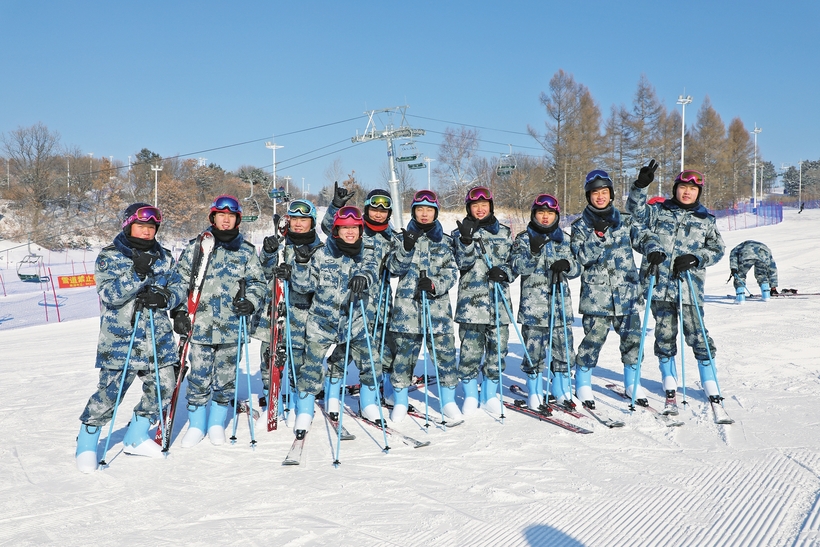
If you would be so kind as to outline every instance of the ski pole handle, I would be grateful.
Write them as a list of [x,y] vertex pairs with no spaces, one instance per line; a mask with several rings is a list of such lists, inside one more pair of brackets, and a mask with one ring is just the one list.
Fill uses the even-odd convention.
[[246,293],[246,289],[247,279],[243,278],[239,280],[239,287],[238,291],[236,295],[236,298],[241,300],[245,299]]

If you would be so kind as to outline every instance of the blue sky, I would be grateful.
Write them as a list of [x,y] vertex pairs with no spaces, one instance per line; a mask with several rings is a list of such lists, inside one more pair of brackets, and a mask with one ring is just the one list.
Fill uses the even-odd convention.
[[[276,134],[278,175],[289,175],[298,186],[303,178],[313,191],[328,183],[324,172],[338,158],[346,174],[354,170],[366,188],[379,184],[387,150],[383,141],[351,146],[350,137],[367,126],[363,111],[407,104],[410,125],[430,131],[417,142],[422,154],[435,157],[442,130],[460,124],[481,126],[481,152],[492,158],[510,150],[539,155],[537,144],[525,133],[528,124],[542,129],[546,116],[538,97],[559,68],[589,88],[606,118],[612,105],[630,105],[641,73],[645,74],[668,108],[678,108],[676,98],[685,91],[694,98],[685,115],[689,126],[706,94],[727,125],[735,117],[764,129],[757,139],[761,158],[780,164],[820,158],[818,75],[820,3],[755,1],[643,1],[373,2],[212,2],[33,2],[29,0],[0,0],[0,133],[41,122],[61,135],[61,143],[123,161],[145,147],[166,157],[179,154],[202,157],[229,170],[250,164],[270,170],[272,157],[264,142]],[[426,171],[415,171],[417,187],[426,186]]]

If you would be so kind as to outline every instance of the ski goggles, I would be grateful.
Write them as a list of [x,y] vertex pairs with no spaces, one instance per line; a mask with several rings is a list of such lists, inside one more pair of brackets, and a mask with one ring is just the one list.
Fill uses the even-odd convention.
[[362,216],[361,211],[357,207],[351,206],[347,206],[340,208],[336,214],[336,217],[340,219],[352,219],[358,221],[362,221]]
[[548,208],[560,213],[560,207],[557,199],[553,196],[549,194],[541,194],[536,197],[533,203],[533,209],[544,208]]
[[425,205],[439,209],[439,202],[437,196],[434,191],[428,190],[420,190],[414,195],[412,205],[414,206],[421,205]]
[[288,208],[288,215],[294,217],[316,217],[315,208],[311,204],[301,200],[297,200],[292,202],[291,202]]
[[691,183],[702,187],[704,184],[704,179],[703,174],[697,171],[693,170],[685,170],[680,173],[675,179],[675,183],[681,182],[686,183]]
[[367,199],[364,203],[365,207],[378,207],[384,209],[392,209],[392,200],[389,196],[381,195],[375,195]]
[[129,217],[123,222],[121,227],[124,228],[134,222],[153,222],[159,225],[162,221],[162,216],[161,212],[158,208],[151,206],[145,206],[136,210],[134,214]]
[[612,182],[612,180],[606,171],[598,169],[599,170],[594,170],[587,174],[585,181],[586,185],[587,184],[597,179],[600,179]]
[[226,195],[221,195],[214,200],[211,206],[211,211],[220,211],[227,210],[232,213],[241,214],[242,212],[242,208],[237,199],[232,196]]
[[470,189],[467,194],[465,202],[468,203],[474,201],[484,200],[489,201],[493,201],[493,196],[492,192],[489,188],[481,186],[477,186]]

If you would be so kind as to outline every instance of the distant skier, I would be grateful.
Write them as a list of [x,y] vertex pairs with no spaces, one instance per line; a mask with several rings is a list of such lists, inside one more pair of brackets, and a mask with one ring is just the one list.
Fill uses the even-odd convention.
[[747,240],[734,247],[730,253],[730,270],[736,292],[736,302],[741,303],[745,302],[746,284],[746,275],[754,266],[754,276],[761,290],[762,301],[768,301],[771,294],[777,294],[777,288],[778,283],[777,268],[770,249],[765,244],[755,241]]
[[[91,396],[80,418],[82,425],[77,439],[76,462],[80,472],[89,473],[97,469],[97,446],[102,426],[111,421],[132,333],[135,338],[122,391],[122,397],[137,376],[143,381],[143,395],[134,409],[123,443],[125,453],[155,457],[162,456],[161,448],[147,431],[159,417],[149,310],[153,310],[161,398],[164,407],[169,403],[175,385],[174,366],[178,361],[172,329],[166,310],[182,302],[185,298],[183,286],[174,282],[174,260],[169,250],[162,247],[155,238],[162,221],[161,210],[144,203],[136,203],[127,207],[123,215],[122,229],[111,245],[104,248],[97,257],[95,268],[97,291],[102,305],[96,365],[100,370],[97,392]],[[138,308],[141,312],[138,324],[135,319]]]

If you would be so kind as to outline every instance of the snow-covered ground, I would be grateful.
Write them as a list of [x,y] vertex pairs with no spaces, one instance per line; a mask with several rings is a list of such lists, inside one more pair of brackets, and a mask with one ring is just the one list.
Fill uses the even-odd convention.
[[[736,306],[728,298],[728,250],[743,240],[754,239],[770,245],[779,268],[780,287],[820,293],[820,210],[786,211],[783,224],[725,233],[727,258],[707,272],[706,323],[718,347],[716,360],[726,408],[736,424],[716,426],[698,384],[692,352],[686,351],[687,407],[681,409],[682,428],[666,428],[645,411],[630,413],[603,385],[622,380],[617,338],[612,333],[593,379],[599,409],[609,416],[624,419],[627,427],[610,430],[589,419],[567,418],[595,431],[582,436],[507,410],[503,423],[482,412],[470,417],[464,425],[444,431],[408,419],[396,428],[406,434],[432,443],[416,450],[392,438],[389,453],[383,453],[381,432],[346,418],[345,425],[358,438],[342,443],[340,468],[332,465],[335,437],[320,416],[314,422],[301,467],[281,466],[293,438],[288,430],[267,433],[261,420],[256,427],[258,446],[250,450],[247,419],[239,421],[237,445],[214,447],[206,440],[190,450],[174,445],[166,461],[122,455],[120,443],[140,386],[134,386],[121,407],[107,458],[111,467],[86,476],[76,471],[73,459],[79,415],[96,384],[97,372],[93,367],[99,320],[93,317],[30,326],[43,306],[14,306],[23,297],[16,289],[0,299],[0,491],[0,545],[56,544],[349,545],[568,545],[820,545],[820,341],[815,324],[820,314],[820,296],[782,298]],[[654,406],[661,406],[661,384],[655,358],[648,355],[642,372]],[[520,346],[513,332],[505,384],[523,381]],[[94,290],[60,294],[96,307]],[[261,390],[258,366],[253,359],[253,390]],[[13,268],[0,270],[9,289]],[[574,328],[576,344],[582,337],[579,320]],[[569,285],[577,302],[578,280]],[[424,393],[414,393],[419,408]],[[183,413],[176,429],[184,431]]]

